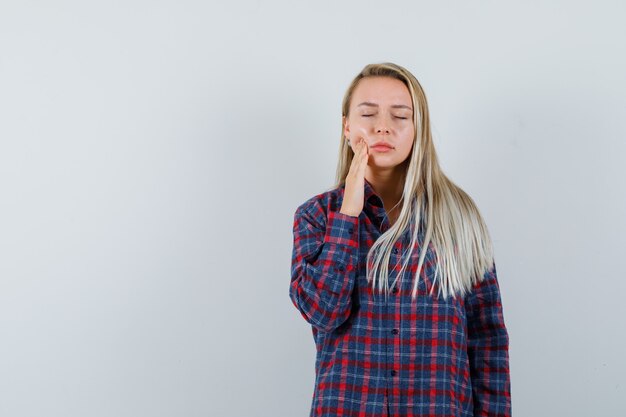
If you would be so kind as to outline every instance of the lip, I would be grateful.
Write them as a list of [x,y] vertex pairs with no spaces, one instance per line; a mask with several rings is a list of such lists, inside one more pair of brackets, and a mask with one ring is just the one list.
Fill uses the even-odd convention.
[[378,152],[387,152],[393,149],[393,147],[389,144],[385,142],[381,141],[375,143],[369,148]]

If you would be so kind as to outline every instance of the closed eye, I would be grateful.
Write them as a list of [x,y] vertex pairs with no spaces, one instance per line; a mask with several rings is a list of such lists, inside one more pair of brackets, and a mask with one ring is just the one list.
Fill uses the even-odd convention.
[[[403,117],[393,116],[399,119],[407,119],[407,117]],[[372,115],[362,115],[362,117],[370,117],[374,115]]]

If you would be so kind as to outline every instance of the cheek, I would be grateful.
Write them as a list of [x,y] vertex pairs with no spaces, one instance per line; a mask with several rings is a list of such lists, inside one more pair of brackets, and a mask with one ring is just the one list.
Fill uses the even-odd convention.
[[407,153],[411,153],[410,152],[413,146],[414,142],[415,131],[412,125],[411,125],[405,131],[403,136],[405,140],[402,142],[403,146]]
[[401,153],[403,158],[404,158],[408,157],[411,153],[413,145],[413,140],[411,139],[404,142],[403,142],[400,148],[400,153]]
[[371,123],[370,123],[366,120],[357,120],[351,124],[351,129],[358,132],[365,133],[370,131],[371,127]]

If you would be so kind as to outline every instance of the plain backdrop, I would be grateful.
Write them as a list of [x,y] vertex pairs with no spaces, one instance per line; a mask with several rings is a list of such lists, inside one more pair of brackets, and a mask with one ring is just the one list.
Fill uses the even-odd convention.
[[622,1],[448,1],[444,2],[294,1],[0,1],[0,415],[4,417],[163,416],[308,416],[313,391],[315,350],[311,329],[288,299],[294,210],[301,202],[333,185],[341,131],[341,100],[350,81],[367,63],[392,61],[412,71],[424,87],[429,102],[435,145],[444,171],[476,200],[494,241],[506,324],[509,330],[513,414],[518,417],[624,415],[625,344],[626,154],[626,7]]

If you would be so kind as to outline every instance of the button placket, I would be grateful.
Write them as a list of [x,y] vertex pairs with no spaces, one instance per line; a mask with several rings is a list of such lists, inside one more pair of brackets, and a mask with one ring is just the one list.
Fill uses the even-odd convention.
[[[395,243],[392,249],[392,256],[393,262],[397,262],[398,254],[399,250]],[[397,336],[399,333],[399,328],[393,328],[389,330],[391,337]],[[389,353],[391,360],[391,367],[393,368],[395,366],[395,362],[392,349]],[[398,370],[396,369],[390,369],[390,377],[394,377],[398,375]],[[398,294],[399,290],[397,286],[400,283],[396,283],[396,284],[391,291],[394,294]],[[390,349],[396,343],[392,341],[390,344]],[[387,306],[389,307],[396,303],[392,302]]]
[[[393,257],[397,257],[399,250],[395,245],[392,250],[393,254],[394,254]],[[396,284],[392,290],[393,295],[394,294],[396,294],[400,291],[399,290],[397,287],[398,284]]]

